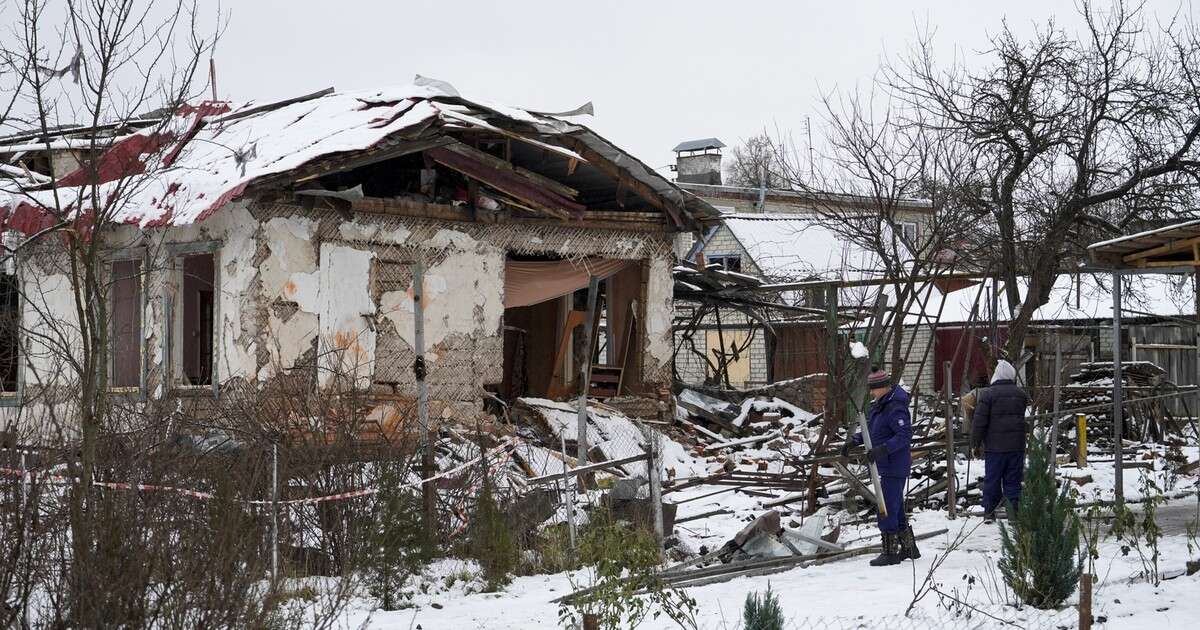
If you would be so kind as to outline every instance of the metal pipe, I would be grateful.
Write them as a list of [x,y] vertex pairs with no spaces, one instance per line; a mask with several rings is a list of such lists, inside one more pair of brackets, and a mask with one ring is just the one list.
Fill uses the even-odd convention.
[[428,395],[424,349],[424,316],[423,293],[424,261],[419,259],[413,263],[414,349],[415,355],[413,369],[417,390],[418,428],[421,432],[422,456],[422,478],[428,480],[421,484],[423,524],[428,542],[433,543],[436,526],[436,491],[433,481],[428,481],[434,474],[435,462],[434,451],[436,440],[429,421],[428,410]]
[[[868,462],[872,484],[877,501],[877,505],[880,515],[884,517],[888,516],[886,505],[882,491],[881,483],[876,462]],[[858,417],[858,422],[863,438],[863,443],[865,448],[869,453],[873,448],[869,428],[863,413],[859,410]]]
[[278,464],[277,445],[273,444],[272,447],[272,529],[271,534],[272,544],[271,567],[272,589],[277,584],[278,576],[278,473]]
[[[576,528],[574,516],[575,499],[574,486],[574,481],[572,477],[568,477],[564,480],[567,485],[564,493],[560,488],[560,497],[566,508],[566,517],[568,528],[569,558],[573,561],[576,544]],[[565,433],[560,430],[560,445],[563,456],[564,472],[569,471],[569,463],[566,461],[567,453],[565,442]]]
[[1115,463],[1114,490],[1114,498],[1117,504],[1124,504],[1123,483],[1123,412],[1122,372],[1121,355],[1121,327],[1122,277],[1120,271],[1114,271],[1112,275],[1113,287],[1112,291],[1113,299],[1113,338],[1112,342],[1113,352],[1113,380],[1112,409]]
[[944,361],[944,390],[946,422],[946,478],[947,482],[946,493],[948,519],[956,519],[957,505],[957,482],[955,466],[956,455],[954,448],[955,433],[954,428],[954,417],[951,404],[951,376],[952,366],[950,361]]

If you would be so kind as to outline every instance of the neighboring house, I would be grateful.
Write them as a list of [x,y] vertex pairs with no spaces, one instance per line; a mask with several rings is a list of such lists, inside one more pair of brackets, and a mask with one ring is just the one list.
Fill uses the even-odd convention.
[[[849,280],[871,275],[872,255],[830,230],[812,209],[812,200],[802,193],[682,182],[678,185],[723,211],[723,221],[693,247],[708,263],[775,282],[809,279]],[[986,372],[985,360],[992,331],[992,282],[958,283],[957,289],[946,293],[930,286],[909,312],[901,342],[906,361],[903,366],[886,366],[900,372],[907,387],[928,393],[942,391],[944,361],[952,362],[952,390],[960,391]],[[1111,359],[1112,298],[1107,277],[1081,274],[1060,276],[1049,303],[1037,310],[1030,332],[1025,382],[1034,387],[1052,385],[1055,345],[1062,344],[1064,373],[1086,361]],[[1179,384],[1197,383],[1192,284],[1185,278],[1144,276],[1128,280],[1130,289],[1125,292],[1125,356],[1156,362],[1167,370],[1167,379]],[[749,344],[749,350],[729,367],[731,384],[742,388],[827,371],[828,334],[823,324],[795,323],[783,318],[774,324],[775,336],[765,335],[759,326]],[[702,322],[703,333],[692,337],[699,351],[708,353],[723,339],[726,345],[743,343],[754,328],[732,311],[723,316],[720,335],[713,317]],[[713,164],[718,141],[711,139],[699,145],[687,144],[691,152],[678,154],[677,173],[687,173],[691,182],[720,180],[701,172]],[[700,383],[713,378],[704,361],[684,347],[676,356],[676,372],[684,383]],[[928,202],[908,201],[903,225],[918,240],[933,211]],[[1006,339],[1008,314],[1003,283],[999,283],[995,335],[1001,344]],[[873,304],[875,288],[840,289],[839,304]],[[788,302],[824,307],[822,292],[783,295]],[[687,163],[702,150],[703,161]],[[676,306],[686,316],[686,303]]]
[[[678,186],[715,206],[723,215],[723,222],[702,236],[702,244],[690,243],[704,258],[705,262],[774,282],[814,279],[849,279],[871,274],[872,256],[823,224],[818,208],[868,211],[865,200],[845,195],[823,195],[819,201],[809,194],[793,191],[720,185],[720,140],[712,139],[682,143],[676,147]],[[774,339],[749,324],[734,311],[722,318],[720,334],[713,317],[704,320],[704,333],[693,336],[698,352],[709,352],[721,342],[739,347],[749,339],[749,351],[729,366],[731,386],[751,387],[826,370],[825,332],[822,326],[781,321],[776,324]],[[918,200],[900,202],[899,223],[911,240],[917,241],[932,218],[932,204]],[[714,378],[706,363],[690,349],[681,348],[676,357],[676,372],[684,383],[699,383]],[[822,308],[825,295],[819,291],[804,295],[788,294],[782,297],[790,302]],[[687,305],[678,305],[685,317]]]
[[[608,329],[598,361],[618,369],[620,394],[655,394],[670,381],[673,246],[680,232],[702,232],[718,213],[587,128],[558,116],[467,100],[439,81],[391,89],[345,93],[328,91],[275,104],[238,106],[210,102],[120,139],[98,162],[101,200],[127,174],[145,171],[115,209],[116,227],[95,236],[111,246],[105,266],[112,317],[110,384],[132,400],[209,397],[266,386],[283,376],[307,378],[315,392],[347,381],[397,409],[379,413],[383,424],[395,423],[416,396],[414,274],[422,272],[425,359],[432,417],[477,418],[486,396],[549,395],[569,390],[578,371],[584,289],[591,275],[604,277],[598,318]],[[42,239],[22,249],[4,277],[0,307],[17,329],[0,337],[6,421],[39,422],[36,405],[53,405],[70,385],[74,308],[65,263],[53,239]],[[44,176],[0,181],[0,225],[15,242],[53,223],[42,207],[52,205]],[[0,160],[27,169],[38,147],[0,147]],[[59,194],[71,199],[87,182],[87,174],[57,172]],[[40,154],[45,176],[56,161]]]

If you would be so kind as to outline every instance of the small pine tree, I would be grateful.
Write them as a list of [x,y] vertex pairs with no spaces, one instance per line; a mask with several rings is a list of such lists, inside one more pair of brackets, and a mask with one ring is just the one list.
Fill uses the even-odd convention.
[[777,596],[773,593],[769,583],[766,592],[760,596],[757,592],[747,594],[745,602],[743,618],[743,627],[747,630],[783,630],[784,624],[783,612]]
[[516,568],[519,554],[505,515],[496,502],[490,479],[485,477],[477,499],[469,530],[469,539],[471,555],[479,561],[488,592],[498,590],[510,582],[510,574]]
[[1080,524],[1066,486],[1057,492],[1050,466],[1050,455],[1043,433],[1034,435],[1030,441],[1024,487],[1016,511],[1010,505],[1010,528],[1001,524],[1002,557],[998,565],[1006,583],[1023,603],[1042,609],[1057,608],[1075,591],[1082,569],[1082,558],[1079,553]]
[[372,511],[363,561],[365,581],[369,592],[383,610],[395,610],[404,606],[403,587],[429,558],[423,527],[420,499],[402,486],[408,468],[402,462],[382,461],[376,464],[378,492]]

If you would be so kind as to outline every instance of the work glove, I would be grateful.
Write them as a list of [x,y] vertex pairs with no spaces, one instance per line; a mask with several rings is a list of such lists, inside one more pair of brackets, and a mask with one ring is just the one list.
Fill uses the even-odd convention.
[[984,456],[984,450],[982,445],[975,445],[972,450],[972,454],[975,459],[982,459]]
[[840,450],[840,453],[843,458],[847,458],[853,445],[851,440],[848,439],[842,446]]
[[881,459],[886,458],[888,451],[886,445],[880,445],[873,448],[867,452],[867,461],[873,463]]

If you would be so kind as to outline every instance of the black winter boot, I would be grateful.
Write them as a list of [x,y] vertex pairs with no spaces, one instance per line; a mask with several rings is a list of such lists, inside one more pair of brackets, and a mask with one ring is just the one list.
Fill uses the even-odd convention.
[[882,553],[874,559],[869,562],[870,566],[889,566],[899,564],[902,560],[898,552],[897,538],[895,534],[883,533],[882,538]]
[[900,556],[901,560],[914,559],[918,559],[922,556],[916,544],[915,537],[912,527],[909,525],[899,532],[899,538]]

